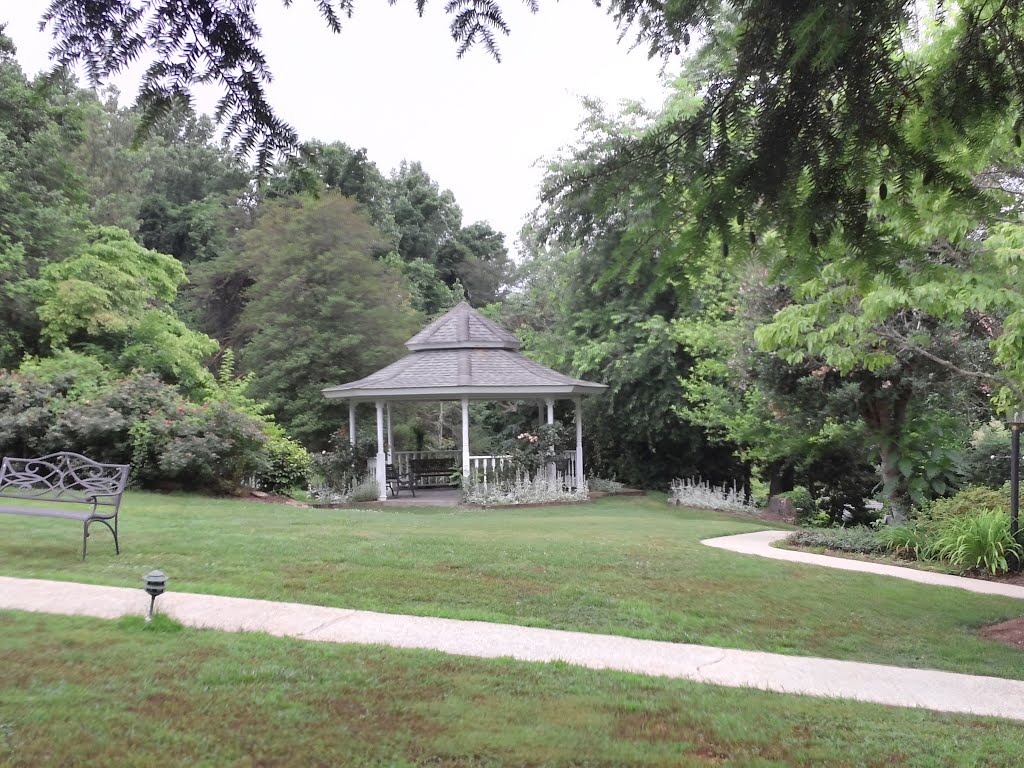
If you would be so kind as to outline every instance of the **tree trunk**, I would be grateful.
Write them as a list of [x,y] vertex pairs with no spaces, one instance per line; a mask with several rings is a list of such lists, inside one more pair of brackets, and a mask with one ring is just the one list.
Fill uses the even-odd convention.
[[769,476],[769,497],[774,496],[784,492],[793,491],[795,483],[795,473],[793,465],[787,461],[773,462],[768,468]]
[[869,431],[876,437],[880,458],[880,472],[883,483],[883,492],[888,497],[890,512],[896,521],[905,521],[910,509],[909,480],[899,469],[900,454],[899,442],[906,420],[907,409],[912,395],[912,389],[907,385],[889,386],[884,390],[866,393],[866,398],[862,408],[862,414]]
[[887,493],[889,500],[890,512],[893,518],[899,522],[906,521],[910,506],[910,502],[907,484],[907,478],[903,475],[898,466],[900,454],[894,440],[887,436],[882,438],[879,443],[880,463],[880,470],[883,483],[883,488],[888,489]]

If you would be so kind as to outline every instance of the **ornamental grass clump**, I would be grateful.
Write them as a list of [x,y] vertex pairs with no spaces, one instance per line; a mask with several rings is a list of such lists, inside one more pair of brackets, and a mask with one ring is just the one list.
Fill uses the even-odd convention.
[[934,541],[925,530],[912,523],[896,525],[888,525],[881,528],[876,535],[878,539],[888,552],[898,557],[915,560],[925,560],[935,558],[935,545]]
[[983,568],[994,575],[1021,567],[1022,549],[1009,533],[1009,514],[999,509],[989,509],[969,516],[951,519],[939,529],[934,541],[935,553],[955,566],[968,569]]
[[742,494],[734,484],[732,488],[724,486],[719,487],[711,485],[704,481],[688,479],[683,480],[673,479],[670,485],[669,503],[678,506],[755,514],[757,510],[753,504],[745,500]]
[[497,506],[587,501],[589,497],[588,483],[584,479],[580,487],[570,487],[569,482],[573,479],[561,474],[550,474],[542,469],[533,476],[523,472],[518,472],[514,478],[500,479],[493,481],[468,478],[463,487],[463,503],[485,506]]

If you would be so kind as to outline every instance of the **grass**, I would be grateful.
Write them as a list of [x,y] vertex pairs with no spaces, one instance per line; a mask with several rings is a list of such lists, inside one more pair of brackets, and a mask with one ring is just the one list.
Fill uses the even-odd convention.
[[437,653],[309,643],[255,634],[230,634],[181,628],[166,620],[147,626],[138,617],[111,622],[0,611],[0,764],[12,768],[48,766],[282,766],[437,767],[550,766],[606,768],[613,766],[857,766],[982,766],[997,768],[1019,766],[1020,723],[772,694],[568,667],[447,657]]
[[1019,651],[978,637],[976,629],[1024,614],[1021,601],[731,553],[700,545],[700,539],[763,528],[756,519],[670,507],[658,498],[605,498],[591,505],[488,511],[456,511],[440,509],[322,510],[188,496],[135,493],[127,497],[122,511],[123,554],[115,557],[109,535],[99,530],[90,540],[90,557],[84,564],[77,557],[77,526],[63,520],[0,516],[0,574],[140,587],[144,573],[157,567],[169,574],[171,590],[224,594],[392,612],[487,620],[802,655],[811,655],[1024,679],[1024,657]]

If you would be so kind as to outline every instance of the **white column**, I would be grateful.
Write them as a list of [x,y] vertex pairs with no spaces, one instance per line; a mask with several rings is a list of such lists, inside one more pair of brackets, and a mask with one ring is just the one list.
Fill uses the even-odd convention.
[[538,426],[544,425],[545,411],[545,405],[543,401],[538,401],[538,423],[537,421]]
[[356,405],[355,401],[349,400],[349,430],[350,444],[355,447],[356,441],[356,410],[355,412]]
[[575,400],[576,449],[575,464],[575,480],[577,489],[582,487],[584,477],[583,462],[582,431],[582,398],[578,397]]
[[[552,456],[550,461],[547,465],[547,473],[549,481],[553,484],[556,480],[557,470],[555,462],[556,456]],[[546,423],[549,425],[553,424],[553,418],[554,398],[545,398],[546,410],[546,415],[547,419]]]
[[381,400],[376,402],[377,426],[377,448],[376,471],[376,478],[379,488],[379,492],[378,501],[385,501],[387,493],[386,480],[386,459],[384,439],[384,404]]
[[389,402],[386,407],[387,439],[388,457],[392,464],[395,460],[394,455],[394,439],[392,427],[392,420],[390,404]]
[[470,475],[470,456],[469,433],[469,400],[465,398],[461,401],[462,409],[462,471],[464,477]]

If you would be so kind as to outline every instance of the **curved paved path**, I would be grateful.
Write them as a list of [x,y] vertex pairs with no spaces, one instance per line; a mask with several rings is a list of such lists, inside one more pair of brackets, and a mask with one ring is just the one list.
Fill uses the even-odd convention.
[[[606,669],[786,693],[852,699],[881,704],[1024,720],[1024,681],[807,657],[802,657],[482,622],[399,615],[219,596],[170,592],[158,598],[158,610],[189,626],[227,631],[255,631],[319,642],[378,644],[401,648],[430,649],[446,653],[487,658],[505,657],[534,662],[562,661],[594,669]],[[0,577],[0,608],[109,618],[145,613],[150,599],[142,590],[75,583]]]
[[893,577],[931,585],[953,587],[973,592],[1024,599],[1024,587],[1002,583],[962,577],[897,566],[774,547],[772,544],[787,537],[792,531],[764,530],[755,532],[701,540],[703,544],[720,549],[779,560],[809,564],[838,569]]

